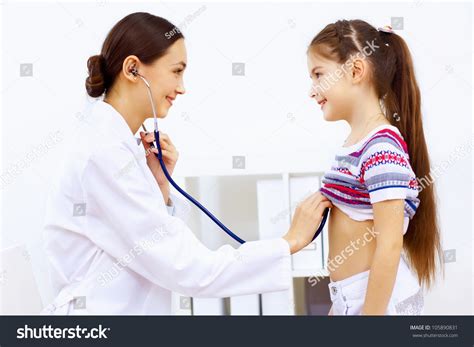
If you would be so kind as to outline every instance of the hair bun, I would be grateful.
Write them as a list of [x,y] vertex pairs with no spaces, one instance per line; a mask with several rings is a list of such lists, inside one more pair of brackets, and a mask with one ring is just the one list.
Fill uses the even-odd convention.
[[85,84],[87,92],[91,97],[98,97],[102,95],[105,91],[104,68],[104,64],[105,60],[102,55],[94,55],[89,58],[87,62],[88,71],[89,75],[86,79]]

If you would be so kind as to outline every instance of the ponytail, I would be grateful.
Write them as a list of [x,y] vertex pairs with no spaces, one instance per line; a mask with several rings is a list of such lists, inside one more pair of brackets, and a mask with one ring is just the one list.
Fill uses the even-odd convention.
[[433,184],[434,179],[431,175],[429,156],[423,129],[420,91],[415,76],[414,68],[410,52],[406,43],[400,36],[394,33],[379,32],[381,36],[385,38],[389,49],[393,54],[395,66],[394,75],[384,100],[385,107],[388,115],[391,115],[390,122],[399,129],[407,144],[411,165],[419,184],[419,194],[420,204],[415,215],[409,224],[408,229],[404,237],[404,247],[409,261],[417,271],[419,282],[429,288],[433,284],[436,273],[437,262],[442,265],[442,257],[440,236],[436,208],[435,194]]

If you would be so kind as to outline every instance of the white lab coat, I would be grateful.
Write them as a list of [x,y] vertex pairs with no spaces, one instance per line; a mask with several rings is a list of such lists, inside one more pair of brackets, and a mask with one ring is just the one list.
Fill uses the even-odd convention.
[[236,249],[227,244],[214,251],[207,249],[184,223],[189,207],[188,203],[180,197],[172,195],[173,208],[167,210],[162,194],[146,163],[145,150],[138,143],[124,119],[111,105],[99,99],[86,110],[68,158],[49,196],[44,230],[45,248],[50,264],[50,276],[56,295],[54,301],[43,310],[42,314],[171,314],[171,291],[194,297],[224,297],[289,289],[291,282],[291,265],[289,244],[281,238],[248,242]]

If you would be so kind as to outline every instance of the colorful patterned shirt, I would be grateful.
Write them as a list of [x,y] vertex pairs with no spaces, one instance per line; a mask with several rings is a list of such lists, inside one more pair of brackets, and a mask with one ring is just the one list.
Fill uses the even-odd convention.
[[384,200],[405,199],[404,210],[404,234],[407,229],[409,221],[415,214],[420,202],[418,198],[418,182],[410,164],[407,146],[400,132],[394,125],[382,125],[372,130],[364,139],[349,147],[341,147],[336,155],[334,164],[329,171],[325,173],[323,180],[323,186],[320,190],[333,204],[353,219],[358,221],[373,220],[373,204]]

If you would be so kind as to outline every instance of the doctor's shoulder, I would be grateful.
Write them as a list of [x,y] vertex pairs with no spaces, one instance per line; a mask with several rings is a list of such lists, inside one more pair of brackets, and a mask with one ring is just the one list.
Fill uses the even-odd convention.
[[107,163],[111,170],[119,168],[125,165],[133,158],[133,154],[126,144],[120,141],[114,141],[103,134],[93,129],[93,126],[86,126],[72,134],[65,142],[63,151],[61,157],[58,158],[57,167],[53,175],[52,180],[55,186],[65,188],[80,185],[87,166],[93,161],[101,163]]

